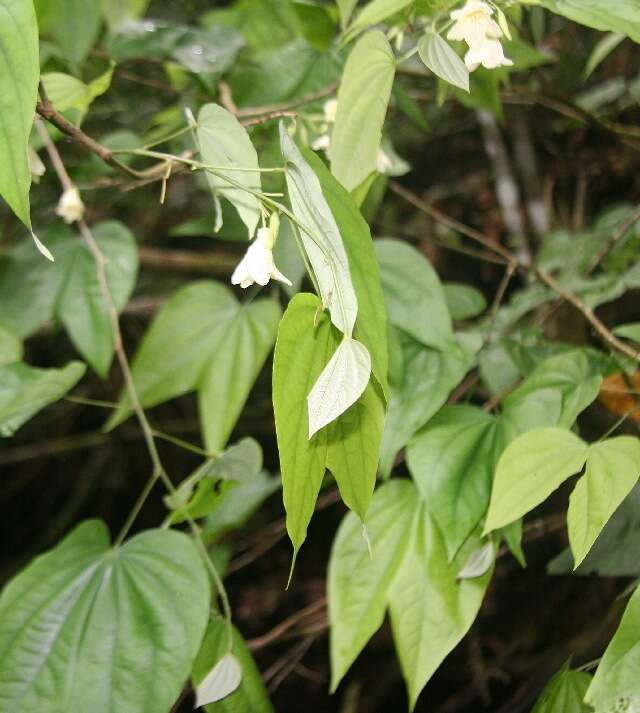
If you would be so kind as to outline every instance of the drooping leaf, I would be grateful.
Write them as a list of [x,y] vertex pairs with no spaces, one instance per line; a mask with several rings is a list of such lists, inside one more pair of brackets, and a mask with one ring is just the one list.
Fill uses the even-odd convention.
[[238,659],[231,653],[226,653],[222,657],[206,675],[198,685],[196,689],[196,700],[195,704],[196,708],[220,701],[236,691],[241,682],[242,676],[242,671]]
[[330,148],[331,170],[333,174],[347,190],[352,191],[358,186],[375,170],[386,112],[395,73],[395,57],[384,33],[376,30],[368,33],[358,40],[347,60],[339,90],[337,110]]
[[309,419],[309,435],[310,439],[322,428],[343,414],[361,395],[368,384],[371,371],[371,361],[369,353],[365,347],[355,339],[343,339],[313,386],[307,397]]
[[184,534],[169,530],[150,530],[136,536],[121,547],[111,548],[106,525],[94,519],[80,524],[61,544],[32,563],[7,585],[0,598],[0,709],[20,713],[36,710],[62,710],[73,713],[118,711],[122,713],[168,712],[177,698],[195,659],[209,617],[210,589],[206,569],[192,540]]
[[[198,281],[179,289],[158,312],[142,341],[132,363],[133,378],[143,407],[150,407],[191,391],[197,391],[203,436],[208,451],[217,452],[225,445],[248,396],[249,392],[273,345],[280,313],[278,305],[271,299],[257,299],[247,305],[240,304],[226,286],[212,281]],[[108,423],[109,428],[115,427],[132,413],[127,396],[123,395],[118,409]]]
[[587,458],[589,446],[571,432],[558,428],[536,428],[521,435],[509,444],[498,461],[485,528],[485,533],[508,524],[525,514],[542,502],[570,476],[581,471]]
[[438,34],[428,30],[418,42],[418,53],[425,66],[441,79],[469,93],[469,71],[465,64],[448,43]]
[[[235,116],[219,105],[211,103],[203,106],[198,114],[197,123],[197,134],[202,160],[204,164],[227,169],[220,175],[206,172],[211,189],[218,192],[233,204],[247,228],[249,239],[253,236],[261,215],[260,204],[257,196],[232,184],[239,184],[250,191],[257,192],[261,191],[261,184],[257,154],[246,130]],[[237,168],[254,169],[246,171],[232,170]]]
[[621,436],[592,444],[589,448],[584,476],[580,478],[571,496],[567,517],[570,544],[574,557],[576,567],[582,562],[605,525],[621,503],[637,482],[640,475],[640,440],[630,436]]
[[[476,617],[492,574],[492,567],[480,577],[459,580],[458,574],[471,552],[466,546],[460,553],[458,558],[450,563],[441,532],[423,504],[417,516],[406,554],[389,591],[388,597],[393,635],[408,693],[410,710],[414,708],[419,694],[443,660],[465,635]],[[470,542],[468,547],[472,549],[478,544]]]
[[616,0],[615,4],[607,0],[541,0],[541,4],[548,9],[573,21],[602,31],[609,31],[621,33],[628,36],[636,42],[640,42],[640,20],[637,3],[633,0]]
[[547,567],[548,573],[553,575],[571,573],[584,576],[596,574],[602,577],[640,577],[640,563],[637,554],[640,549],[640,486],[636,485],[606,524],[582,563],[575,570],[572,553],[568,547],[550,562]]
[[561,428],[571,428],[582,411],[597,398],[602,382],[601,374],[590,360],[584,350],[573,350],[550,357],[539,364],[523,383],[504,399],[504,409],[515,431],[523,432],[539,426],[557,426]]
[[326,431],[322,431],[309,441],[308,429],[307,397],[322,370],[339,342],[338,336],[331,330],[329,321],[323,314],[316,328],[313,324],[321,302],[315,296],[303,293],[295,296],[289,304],[278,329],[273,368],[273,404],[282,478],[284,504],[287,515],[286,522],[287,530],[295,551],[299,549],[306,537],[307,527],[312,515],[325,470],[326,458]]
[[458,574],[458,579],[470,579],[483,576],[493,566],[496,556],[496,549],[493,542],[489,541],[470,552],[464,565]]
[[332,322],[348,337],[352,334],[358,310],[358,303],[350,272],[348,259],[337,223],[324,195],[317,175],[305,160],[294,142],[289,136],[282,122],[280,128],[280,140],[282,153],[286,163],[286,180],[293,213],[299,224],[299,233],[318,285],[324,306],[329,310]]
[[2,159],[2,168],[0,172],[0,194],[17,216],[27,227],[31,227],[29,196],[31,177],[28,158],[28,142],[35,112],[39,74],[38,28],[32,0],[0,0],[0,155]]
[[335,690],[340,681],[369,639],[382,624],[387,601],[387,592],[406,550],[417,506],[416,489],[407,481],[393,480],[378,488],[374,496],[366,520],[366,534],[371,544],[371,555],[363,533],[362,524],[355,514],[349,514],[344,518],[334,541],[328,570],[328,605],[330,629],[331,664],[332,670],[331,689]]
[[309,150],[303,150],[303,155],[318,177],[322,190],[340,231],[348,258],[350,272],[358,304],[358,312],[354,332],[354,336],[366,346],[371,356],[373,373],[384,392],[388,396],[387,372],[388,368],[387,339],[386,326],[387,320],[379,270],[369,227],[356,206],[352,197],[331,174],[319,157]]
[[440,530],[442,539],[447,551],[449,560],[453,558],[485,514],[491,493],[491,485],[496,464],[506,445],[507,435],[501,421],[481,409],[469,406],[447,406],[442,409],[426,426],[413,437],[407,449],[407,464],[422,496]]
[[355,7],[357,3],[357,0],[336,0],[340,16],[340,21],[343,28],[347,25]]
[[613,52],[617,47],[626,37],[622,33],[610,32],[601,38],[595,46],[588,59],[583,72],[583,78],[586,80],[611,52]]
[[[79,235],[66,226],[59,226],[46,234],[46,244],[55,255],[55,263],[44,261],[29,242],[21,242],[0,264],[0,302],[3,306],[3,322],[21,336],[28,336],[53,316],[62,322],[77,349],[87,360],[99,375],[106,376],[113,357],[113,338],[109,312],[101,291],[94,257]],[[115,221],[97,223],[91,230],[107,261],[106,268],[109,289],[117,309],[122,310],[128,301],[136,281],[138,265],[137,250],[134,237],[123,224]]]
[[393,14],[401,11],[413,2],[413,0],[371,0],[363,8],[356,17],[347,32],[350,36],[373,25],[380,23]]
[[[251,654],[241,634],[233,626],[232,635],[232,652],[240,666],[242,675],[238,688],[231,694],[219,701],[209,704],[205,707],[206,713],[273,713],[273,708],[270,702],[259,672]],[[200,684],[213,665],[223,657],[228,649],[228,630],[226,621],[219,613],[213,612],[193,668],[192,678],[196,687]]]
[[380,468],[383,475],[389,476],[397,452],[408,443],[411,438],[444,404],[450,393],[461,380],[474,361],[474,351],[466,345],[454,342],[446,353],[426,346],[398,332],[392,339],[397,340],[402,351],[403,369],[402,378],[392,385],[392,392],[385,421]]
[[584,703],[584,697],[592,679],[591,675],[585,672],[573,671],[565,666],[550,680],[537,701],[532,713],[590,713],[590,707]]
[[634,593],[627,606],[618,629],[606,650],[585,697],[585,702],[594,707],[597,713],[607,713],[618,710],[634,713],[640,705],[640,587]]
[[85,60],[97,39],[102,23],[102,9],[100,0],[35,0],[36,7],[41,31],[48,32],[53,38],[64,57],[73,65],[78,66]]
[[61,369],[38,369],[16,361],[0,367],[0,437],[9,437],[23,424],[44,407],[60,399],[78,382],[85,372],[85,365],[79,362],[71,362]]
[[399,240],[375,240],[374,245],[380,266],[380,271],[385,300],[391,322],[425,345],[448,351],[453,341],[453,334],[451,320],[442,286],[436,273],[426,258],[414,248]]

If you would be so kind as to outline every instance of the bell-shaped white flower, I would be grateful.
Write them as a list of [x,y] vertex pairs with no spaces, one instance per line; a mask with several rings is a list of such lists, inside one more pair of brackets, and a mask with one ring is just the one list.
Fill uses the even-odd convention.
[[330,136],[327,134],[322,134],[312,141],[311,148],[316,151],[328,151],[330,147]]
[[71,186],[64,191],[60,199],[56,208],[56,214],[63,218],[66,223],[70,224],[83,218],[85,207],[81,199],[77,187]]
[[258,229],[256,238],[247,250],[244,256],[234,271],[231,280],[232,284],[245,288],[255,283],[264,286],[273,278],[292,287],[291,281],[278,270],[275,264],[273,254],[273,248],[277,235],[277,216],[274,212],[269,226]]
[[451,19],[455,21],[447,35],[447,39],[464,41],[472,48],[483,44],[486,38],[498,39],[502,36],[502,32],[497,22],[492,19],[493,10],[489,4],[483,0],[468,0],[463,8],[451,12]]
[[324,118],[327,123],[331,124],[335,122],[336,115],[337,111],[337,103],[338,103],[336,98],[332,98],[325,102],[323,108]]
[[469,71],[473,71],[481,65],[488,69],[493,69],[502,66],[513,66],[513,61],[505,57],[502,45],[498,40],[487,38],[482,44],[474,47],[470,47],[464,58],[465,63]]

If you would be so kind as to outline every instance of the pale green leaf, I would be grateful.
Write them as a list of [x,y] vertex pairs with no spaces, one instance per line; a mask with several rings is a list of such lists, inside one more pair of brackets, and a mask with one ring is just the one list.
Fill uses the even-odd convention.
[[[211,103],[203,106],[198,113],[197,122],[197,135],[203,164],[226,169],[220,173],[205,172],[211,188],[232,203],[247,228],[249,239],[253,236],[261,215],[260,203],[254,192],[260,192],[261,185],[257,154],[245,129],[235,116],[219,105]],[[254,169],[247,171],[232,170],[238,168]]]
[[0,367],[11,363],[18,362],[22,359],[23,351],[23,347],[20,338],[11,331],[0,325]]
[[318,177],[303,157],[295,143],[287,133],[285,126],[280,123],[280,141],[282,153],[286,164],[286,180],[292,210],[298,224],[299,234],[319,287],[324,307],[329,310],[332,322],[347,336],[351,336],[356,321],[358,303],[349,268],[349,263],[339,228],[325,197]]
[[606,57],[614,51],[621,42],[625,39],[625,35],[620,33],[610,32],[600,39],[597,43],[589,56],[583,72],[583,78],[586,80]]
[[307,397],[309,432],[310,439],[322,428],[336,419],[355,403],[368,384],[371,371],[371,359],[366,347],[354,339],[345,338],[340,344],[319,376]]
[[523,434],[510,443],[498,461],[485,528],[485,533],[504,526],[524,515],[542,502],[570,476],[582,470],[590,447],[570,431],[552,427],[535,428]]
[[102,0],[102,4],[103,14],[110,29],[113,33],[128,22],[139,20],[146,12],[150,0]]
[[425,345],[448,351],[453,341],[452,325],[443,289],[436,272],[425,257],[404,241],[385,239],[373,241],[380,266],[380,270],[385,300],[391,322]]
[[78,110],[75,116],[70,116],[76,124],[80,124],[91,104],[97,97],[103,94],[109,89],[113,73],[113,65],[106,71],[97,77],[88,84],[68,74],[57,72],[46,73],[41,76],[41,81],[45,89],[48,98],[57,111],[64,112],[70,109]]
[[47,32],[52,36],[63,55],[73,65],[80,65],[86,58],[97,39],[102,25],[102,9],[100,0],[36,0],[36,7],[41,31]]
[[71,362],[61,369],[39,369],[20,362],[0,366],[0,437],[9,437],[23,424],[44,407],[60,399],[78,382],[85,372],[85,365],[79,362]]
[[634,486],[640,476],[640,440],[630,436],[621,436],[592,444],[589,448],[584,476],[580,478],[571,496],[567,518],[570,545],[573,553],[576,567],[582,562],[605,525]]
[[296,553],[304,541],[325,471],[326,457],[326,431],[321,431],[311,441],[308,437],[308,418],[306,398],[332,353],[339,343],[339,336],[331,328],[329,320],[322,313],[317,327],[313,327],[321,303],[315,296],[303,293],[295,296],[288,305],[278,329],[273,368],[273,402],[282,481],[287,531]]
[[411,438],[444,404],[450,393],[461,380],[472,365],[475,357],[473,350],[462,344],[454,341],[446,353],[426,346],[399,332],[393,338],[400,349],[403,365],[402,378],[392,385],[392,391],[388,406],[382,445],[380,469],[384,476],[388,476],[398,451],[408,443]]
[[349,28],[347,33],[351,36],[356,33],[373,25],[378,24],[397,12],[401,11],[413,2],[413,0],[370,0],[366,6],[360,11]]
[[[77,232],[65,226],[57,226],[45,235],[46,244],[55,255],[55,263],[44,262],[28,241],[22,242],[7,256],[0,261],[0,302],[3,306],[3,322],[20,336],[28,336],[38,329],[43,323],[54,317],[62,322],[79,352],[101,376],[106,376],[113,357],[113,341],[111,319],[99,285],[94,257]],[[107,259],[106,269],[109,288],[116,307],[120,312],[128,301],[136,281],[138,265],[137,249],[134,237],[123,224],[115,221],[97,223],[92,230],[99,247]]]
[[317,175],[324,195],[338,226],[348,258],[350,272],[358,303],[358,312],[354,332],[354,336],[366,346],[371,356],[373,373],[387,397],[389,390],[387,380],[388,360],[387,335],[386,331],[387,321],[379,269],[369,228],[355,204],[353,198],[331,174],[319,157],[309,150],[303,150],[303,155]]
[[470,579],[482,576],[491,568],[494,563],[496,556],[496,549],[493,542],[489,541],[473,550],[469,554],[463,567],[458,574],[458,579]]
[[517,432],[524,432],[540,426],[557,426],[561,428],[571,428],[582,411],[597,398],[602,382],[602,376],[584,350],[572,350],[546,359],[537,366],[522,384],[504,399],[504,411],[512,426]]
[[549,682],[538,699],[532,713],[588,713],[591,709],[583,701],[592,678],[588,673],[570,670],[564,666]]
[[358,0],[336,0],[340,16],[341,27],[342,25],[343,29],[347,24],[354,10]]
[[411,440],[407,449],[407,464],[422,496],[440,529],[449,560],[453,558],[485,514],[491,493],[491,485],[496,464],[507,443],[507,436],[500,420],[480,409],[469,406],[449,406],[444,408],[420,431]]
[[640,588],[637,588],[627,606],[618,629],[606,650],[584,700],[595,708],[595,713],[616,713],[620,711],[627,713],[636,713],[640,708]]
[[234,692],[239,687],[242,677],[242,672],[240,664],[237,658],[231,653],[226,653],[222,657],[206,675],[198,685],[195,692],[196,696],[195,707],[197,708],[222,700]]
[[[132,363],[133,378],[143,407],[147,408],[192,391],[197,391],[203,436],[208,450],[215,452],[224,447],[239,416],[255,380],[273,345],[280,313],[278,305],[270,299],[257,299],[246,305],[240,304],[226,286],[212,281],[199,281],[179,289],[159,311],[145,334]],[[123,395],[118,409],[108,423],[109,428],[116,426],[132,413],[127,395]]]
[[442,285],[448,309],[453,320],[465,320],[473,318],[483,313],[487,306],[486,300],[481,292],[475,288],[465,284],[449,282]]
[[[270,702],[259,672],[245,641],[234,626],[232,632],[232,652],[240,664],[242,675],[239,687],[224,699],[205,706],[206,713],[273,713],[273,708]],[[226,620],[214,610],[195,662],[192,676],[195,688],[199,685],[211,668],[228,650],[228,628]]]
[[380,146],[383,126],[395,73],[395,58],[386,36],[380,31],[372,31],[359,39],[348,57],[339,89],[337,110],[330,148],[331,171],[347,190],[355,190],[375,169]]
[[469,93],[469,71],[465,64],[448,43],[437,33],[429,31],[418,41],[418,53],[425,66],[441,79]]
[[614,334],[618,336],[638,342],[640,342],[640,322],[636,322],[617,326],[613,330]]
[[39,76],[38,28],[32,0],[0,0],[0,155],[2,159],[2,168],[0,172],[0,194],[17,216],[27,227],[31,227],[29,196],[31,177],[28,158],[28,142],[34,118]]
[[575,22],[603,31],[610,31],[620,33],[628,36],[636,42],[640,42],[640,13],[636,0],[588,0],[540,0],[540,4],[552,11],[566,17]]
[[438,527],[423,505],[415,522],[407,552],[389,590],[388,597],[393,635],[408,693],[410,710],[414,708],[420,692],[444,659],[465,635],[476,617],[492,574],[492,568],[481,577],[459,580],[458,573],[476,543],[470,542],[453,562],[449,562],[445,545]]
[[405,480],[393,480],[378,489],[374,495],[366,520],[366,534],[371,546],[371,554],[364,536],[362,524],[355,514],[349,514],[344,518],[334,541],[329,563],[328,582],[328,605],[330,628],[331,676],[331,689],[334,690],[369,639],[382,624],[387,600],[387,591],[405,553],[417,506],[416,492],[412,484]]
[[208,576],[194,542],[184,534],[169,530],[147,530],[122,546],[112,549],[105,524],[94,520],[79,525],[58,547],[38,558],[7,585],[0,598],[0,709],[17,713],[27,713],[36,710],[72,713],[139,713],[169,711],[190,672],[209,618],[210,592]]

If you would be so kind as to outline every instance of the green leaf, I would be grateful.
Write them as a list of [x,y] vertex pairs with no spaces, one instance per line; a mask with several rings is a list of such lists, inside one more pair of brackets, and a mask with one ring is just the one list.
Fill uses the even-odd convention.
[[195,707],[199,708],[222,700],[226,698],[237,690],[242,680],[242,669],[234,653],[226,652],[217,662],[197,686],[195,692],[196,696]]
[[331,171],[347,190],[354,190],[375,170],[381,139],[383,126],[395,73],[395,57],[386,37],[380,30],[368,33],[358,40],[347,60],[338,93],[338,102],[335,123],[331,138]]
[[290,301],[278,329],[273,368],[273,402],[282,481],[287,531],[296,553],[306,538],[307,527],[312,515],[325,470],[327,431],[321,431],[310,441],[308,436],[307,396],[339,341],[338,335],[333,332],[325,315],[321,314],[317,327],[313,327],[321,302],[313,295],[301,293]]
[[435,32],[427,31],[418,43],[418,53],[425,66],[438,77],[452,85],[469,93],[469,71],[464,62],[444,39]]
[[575,22],[603,31],[609,31],[621,33],[628,36],[636,42],[640,42],[640,16],[636,0],[617,0],[613,3],[609,0],[540,0],[540,4],[552,11],[566,17]]
[[341,25],[343,28],[347,25],[355,7],[357,3],[357,0],[336,0],[340,16]]
[[386,331],[387,321],[379,269],[369,228],[351,196],[332,175],[318,156],[309,150],[303,150],[303,155],[319,179],[323,194],[330,208],[339,229],[348,258],[350,272],[358,303],[358,312],[353,335],[366,346],[371,355],[373,374],[387,396],[389,391],[387,379],[388,361],[387,335]]
[[32,0],[0,0],[0,154],[3,158],[0,174],[0,194],[19,219],[29,228],[31,227],[29,196],[31,177],[28,158],[28,142],[34,118],[39,76],[38,28]]
[[608,713],[619,710],[631,713],[637,710],[640,703],[640,588],[637,588],[627,606],[618,629],[606,650],[586,695],[585,702],[594,707],[597,713]]
[[351,38],[356,33],[378,23],[382,22],[390,16],[402,10],[412,3],[414,0],[371,0],[359,13],[349,28],[347,33]]
[[307,397],[309,419],[309,435],[310,439],[322,428],[334,421],[355,403],[364,391],[369,381],[371,370],[371,360],[368,350],[356,339],[344,338],[321,373]]
[[102,20],[102,9],[100,0],[36,0],[36,7],[41,31],[50,33],[65,58],[74,66],[80,65],[86,58],[96,41],[101,28]]
[[630,436],[621,436],[593,444],[589,448],[584,476],[580,478],[571,496],[568,512],[568,525],[569,539],[576,567],[582,562],[607,522],[637,482],[640,475],[640,440]]
[[71,362],[61,369],[39,369],[20,362],[0,366],[0,437],[12,436],[18,428],[44,407],[60,399],[78,382],[85,372],[85,365],[79,362]]
[[611,32],[602,37],[597,43],[589,56],[583,72],[583,79],[586,80],[608,55],[615,50],[620,43],[626,38],[624,34]]
[[590,709],[583,701],[592,678],[588,673],[570,670],[565,666],[550,680],[537,701],[532,713],[589,713]]
[[384,476],[388,476],[398,451],[408,443],[411,438],[444,404],[450,393],[461,380],[472,365],[475,357],[474,351],[461,344],[452,343],[451,348],[446,352],[430,348],[400,333],[394,337],[402,351],[403,371],[402,380],[392,384],[392,391],[388,406],[382,445],[380,469]]
[[380,266],[381,277],[385,300],[391,322],[425,345],[448,351],[453,341],[453,334],[451,320],[442,286],[436,273],[426,258],[414,248],[402,241],[387,239],[373,241]]
[[339,228],[325,197],[317,175],[305,160],[281,121],[280,126],[280,142],[283,157],[286,163],[286,181],[293,214],[300,225],[299,234],[319,287],[324,307],[329,309],[332,321],[340,331],[351,337],[358,310],[358,303],[349,268],[349,263]]
[[453,562],[449,563],[446,547],[438,527],[423,505],[416,519],[407,552],[390,588],[388,597],[393,635],[408,693],[410,709],[414,708],[420,692],[444,659],[465,635],[476,617],[492,574],[493,568],[480,577],[458,580],[458,574],[477,542],[470,542]]
[[273,382],[273,399],[288,532],[296,553],[304,541],[325,470],[329,468],[337,481],[343,500],[364,519],[374,487],[384,416],[384,399],[377,386],[371,381],[356,403],[328,427],[318,432],[311,440],[308,436],[307,397],[325,364],[340,343],[339,335],[324,313],[319,312],[320,302],[314,295],[299,294],[290,302],[279,328],[274,359]]
[[[79,235],[66,226],[58,226],[46,235],[46,244],[55,256],[55,263],[46,262],[28,241],[20,243],[0,264],[0,302],[3,306],[3,322],[20,336],[29,336],[45,322],[54,316],[62,322],[77,349],[100,376],[106,376],[113,357],[113,340],[110,316],[101,293],[94,257]],[[118,311],[122,310],[128,301],[136,281],[138,264],[136,243],[134,237],[122,223],[111,221],[96,224],[93,228],[94,237],[107,260],[106,269],[109,288]]]
[[[260,203],[257,196],[231,184],[226,178],[230,178],[233,183],[238,184],[251,191],[261,192],[261,185],[257,154],[245,129],[235,116],[219,105],[211,103],[203,106],[198,113],[197,124],[197,135],[202,159],[205,164],[230,169],[217,176],[207,171],[206,175],[212,190],[219,193],[233,204],[247,228],[249,240],[253,235],[261,216]],[[251,171],[238,171],[233,168],[242,168],[255,169]]]
[[589,447],[586,443],[569,431],[558,428],[536,428],[521,435],[509,444],[497,464],[489,509],[485,526],[485,533],[504,526],[521,517],[543,501],[569,477],[581,470],[587,458]]
[[182,533],[168,530],[149,530],[133,538],[122,547],[111,548],[105,523],[94,520],[79,525],[61,544],[32,563],[6,586],[0,598],[0,709],[20,713],[36,710],[56,710],[81,713],[168,711],[177,698],[195,659],[209,617],[210,589],[206,569],[192,540]]
[[450,406],[444,408],[420,431],[413,437],[407,449],[407,463],[412,476],[439,529],[450,560],[452,560],[462,545],[477,526],[486,512],[491,492],[491,485],[496,464],[507,443],[507,436],[500,420],[480,409],[469,406]]
[[88,84],[68,74],[57,72],[46,73],[41,76],[41,81],[45,89],[48,98],[58,112],[65,112],[70,109],[78,110],[76,116],[70,116],[74,123],[79,125],[94,99],[103,94],[109,89],[113,73],[113,66]]
[[512,425],[519,433],[543,426],[556,426],[567,429],[572,427],[580,413],[597,398],[602,382],[602,377],[595,365],[584,350],[573,350],[548,358],[538,365],[522,384],[506,397],[503,404],[505,413]]
[[19,337],[9,330],[0,325],[0,367],[16,362],[21,361],[23,354],[23,348],[22,343]]
[[475,288],[465,284],[449,282],[442,285],[448,310],[453,320],[465,320],[473,318],[483,313],[487,306],[486,300],[481,292]]
[[[260,673],[242,636],[234,626],[232,636],[232,652],[238,660],[242,671],[242,676],[239,687],[231,694],[224,699],[206,706],[206,713],[272,713],[273,709],[261,678]],[[212,616],[194,665],[192,677],[195,687],[199,684],[214,664],[228,652],[228,630],[226,620],[214,611]]]
[[[143,407],[147,408],[192,391],[197,391],[203,438],[208,451],[215,452],[224,447],[260,371],[273,345],[280,313],[278,305],[271,299],[257,299],[246,305],[240,304],[226,286],[212,281],[198,281],[179,289],[159,311],[145,334],[132,363],[133,378]],[[128,397],[123,394],[119,407],[107,425],[110,430],[132,414]]]
[[618,336],[638,342],[640,342],[640,322],[636,322],[618,326],[613,329],[614,334]]
[[501,529],[501,533],[509,550],[523,568],[526,567],[526,560],[522,546],[523,524],[521,517]]
[[393,480],[378,488],[374,495],[366,522],[366,534],[371,546],[371,554],[364,536],[361,521],[352,513],[343,519],[333,544],[328,570],[328,607],[330,627],[331,676],[331,691],[335,690],[344,675],[369,639],[382,624],[387,601],[387,593],[405,552],[417,507],[416,493],[411,483],[405,480]]

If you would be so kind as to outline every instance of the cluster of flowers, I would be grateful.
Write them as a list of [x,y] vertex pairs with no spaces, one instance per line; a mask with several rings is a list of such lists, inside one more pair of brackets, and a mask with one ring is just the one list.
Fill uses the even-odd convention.
[[481,65],[489,70],[503,66],[512,66],[513,62],[505,57],[503,48],[500,41],[504,34],[498,23],[493,18],[493,8],[483,0],[468,0],[463,7],[451,13],[451,19],[455,22],[447,34],[447,39],[465,41],[469,48],[464,59],[466,66],[472,72]]

